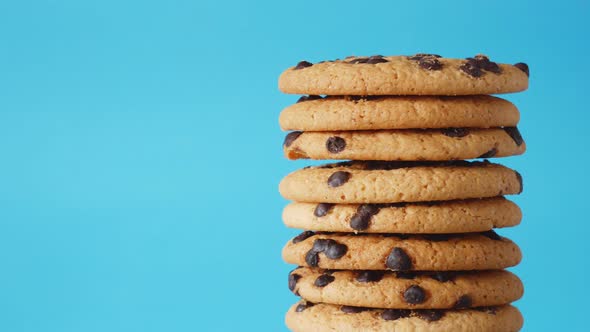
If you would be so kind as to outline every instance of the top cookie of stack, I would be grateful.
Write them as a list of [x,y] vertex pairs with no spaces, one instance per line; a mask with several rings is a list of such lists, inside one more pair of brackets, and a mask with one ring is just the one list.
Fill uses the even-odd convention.
[[[484,94],[524,91],[528,85],[528,66],[523,63],[512,65],[495,63],[483,55],[465,59],[450,59],[428,54],[418,54],[414,56],[392,56],[350,57],[345,59],[314,64],[304,61],[284,71],[279,80],[279,88],[286,93],[310,94],[299,99],[297,103],[284,109],[280,116],[281,129],[293,131],[286,137],[284,144],[285,155],[290,159],[307,159],[398,160],[430,160],[434,161],[500,157],[522,154],[527,149],[516,126],[519,120],[519,112],[513,104],[506,100]],[[320,95],[330,95],[323,99]]]

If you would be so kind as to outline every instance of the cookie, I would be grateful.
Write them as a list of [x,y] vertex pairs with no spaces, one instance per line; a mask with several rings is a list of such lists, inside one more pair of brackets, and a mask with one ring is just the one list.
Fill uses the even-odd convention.
[[473,58],[461,59],[442,58],[436,55],[418,54],[412,56],[392,56],[350,57],[343,60],[327,61],[315,64],[303,61],[283,72],[279,79],[279,89],[285,93],[298,94],[325,95],[472,95],[506,93],[524,91],[528,86],[528,65],[521,63],[516,65],[500,64],[490,61],[485,55],[478,55]]
[[286,108],[281,112],[279,120],[280,125],[283,130],[303,131],[333,131],[403,129],[442,128],[464,127],[469,128],[513,127],[518,124],[520,117],[519,110],[510,102],[500,98],[484,95],[479,96],[445,97],[433,96],[388,96],[368,97],[332,96],[325,98],[318,96],[301,96],[300,101]]
[[283,211],[283,221],[289,227],[309,230],[329,232],[384,233],[463,233],[487,231],[492,229],[515,226],[520,223],[522,216],[520,208],[512,202],[502,197],[495,198],[417,203],[363,204],[304,203],[296,202],[287,205]]
[[287,199],[302,202],[347,203],[386,203],[432,201],[490,197],[520,193],[522,189],[522,178],[519,173],[504,166],[487,162],[468,162],[464,161],[442,162],[363,162],[353,161],[305,168],[287,175],[280,183],[279,190],[283,197]]
[[301,302],[292,306],[287,313],[285,321],[287,326],[293,332],[354,332],[361,331],[384,332],[429,332],[515,332],[521,330],[523,323],[523,317],[517,308],[509,305],[461,310],[409,310],[389,309],[385,310],[343,306],[319,303]]
[[289,276],[289,288],[296,294],[309,301],[361,307],[403,309],[462,309],[474,307],[502,305],[518,300],[523,295],[523,284],[516,275],[504,270],[492,271],[464,272],[400,272],[368,271],[338,271],[322,270],[300,267],[291,272]]
[[422,130],[339,131],[335,132],[296,132],[288,134],[283,145],[285,156],[289,159],[318,159],[408,161],[422,160],[439,161],[513,156],[524,153],[526,146],[516,126],[505,128],[476,129],[460,128],[453,128]]
[[300,266],[317,267],[324,269],[418,271],[451,271],[501,269],[514,266],[521,261],[521,252],[517,245],[508,239],[498,235],[493,231],[479,233],[415,235],[360,235],[336,233],[315,233],[311,231],[306,231],[289,241],[282,250],[282,257],[288,263]]

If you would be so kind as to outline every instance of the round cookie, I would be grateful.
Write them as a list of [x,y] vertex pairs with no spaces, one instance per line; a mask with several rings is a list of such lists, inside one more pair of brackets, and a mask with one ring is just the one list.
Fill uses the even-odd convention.
[[279,88],[282,92],[294,94],[329,95],[472,95],[506,93],[524,91],[528,86],[528,65],[521,63],[515,65],[497,64],[483,55],[478,55],[473,58],[461,59],[442,58],[436,55],[418,54],[413,56],[390,56],[352,57],[342,60],[328,61],[315,64],[303,61],[283,72],[279,79]]
[[296,332],[354,332],[361,331],[384,332],[431,332],[515,332],[521,330],[523,323],[523,318],[518,309],[510,305],[462,310],[402,310],[390,309],[386,310],[361,308],[318,303],[301,302],[292,306],[286,315],[285,322],[290,330]]
[[463,161],[441,162],[381,162],[377,161],[363,162],[354,161],[303,168],[288,175],[280,182],[279,191],[285,199],[303,202],[348,203],[387,203],[432,201],[491,197],[509,194],[519,194],[522,190],[522,178],[519,173],[504,166],[487,162],[469,162]]
[[316,234],[311,231],[305,231],[288,242],[283,249],[282,256],[287,263],[300,266],[317,267],[324,269],[365,270],[424,271],[449,271],[501,269],[514,266],[521,261],[521,252],[517,245],[508,239],[498,235],[493,231],[478,233],[456,234],[406,235],[360,235],[336,233]]
[[334,271],[313,269],[302,267],[296,269],[289,274],[289,289],[307,301],[362,307],[400,309],[461,309],[476,307],[502,305],[518,300],[523,295],[523,284],[517,276],[507,271],[501,270],[470,272],[427,272],[423,273],[409,272],[361,271]]
[[494,228],[499,228],[515,226],[520,223],[522,216],[520,208],[514,203],[502,197],[493,198],[419,203],[357,204],[308,203],[294,202],[286,206],[283,211],[283,221],[289,227],[309,230],[329,232],[381,233],[464,233],[488,231]]
[[324,98],[317,96],[302,96],[297,103],[289,106],[281,112],[279,120],[282,130],[307,131],[381,130],[392,129],[449,128],[458,127],[472,128],[513,127],[518,124],[520,117],[519,112],[515,105],[508,101],[500,98],[484,95],[477,96],[448,97],[432,96],[370,96],[362,97],[340,96],[331,96]]
[[504,128],[476,129],[458,128],[415,130],[342,131],[334,132],[292,132],[287,135],[283,146],[285,156],[289,159],[332,159],[402,161],[426,160],[439,161],[499,157],[518,155],[524,153],[526,146],[516,126]]

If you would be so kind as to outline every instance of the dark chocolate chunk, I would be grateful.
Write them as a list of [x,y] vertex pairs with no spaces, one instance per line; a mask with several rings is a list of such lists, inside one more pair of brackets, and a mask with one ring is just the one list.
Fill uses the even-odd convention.
[[500,74],[501,73],[501,69],[497,63],[490,61],[488,57],[484,55],[478,55],[473,58],[466,58],[467,62],[460,66],[459,68],[466,73],[473,77],[480,77],[484,75],[484,71]]
[[441,62],[435,57],[424,57],[419,60],[419,66],[424,69],[431,70],[438,70],[442,69],[443,66]]
[[524,141],[517,127],[504,127],[505,132],[513,139],[517,146],[518,146],[522,145]]
[[375,55],[368,58],[366,63],[368,64],[372,64],[388,62],[383,56],[379,55]]
[[295,310],[297,312],[301,312],[305,310],[310,307],[314,306],[314,303],[308,302],[304,303],[299,303]]
[[341,307],[341,311],[345,313],[359,313],[368,310],[368,309],[363,307],[347,306],[345,305]]
[[440,282],[445,282],[454,280],[457,274],[454,272],[441,271],[437,271],[430,275],[431,278],[436,280]]
[[479,158],[490,158],[494,157],[497,153],[497,149],[496,148],[492,148],[487,152],[478,157]]
[[310,250],[306,253],[305,260],[309,267],[317,267],[319,262],[319,257],[318,253],[312,250]]
[[387,309],[383,311],[381,316],[384,320],[388,321],[395,320],[408,317],[411,315],[411,310],[403,309]]
[[455,303],[453,306],[453,309],[463,309],[468,308],[472,306],[472,299],[467,295],[462,295]]
[[399,279],[404,279],[411,280],[416,278],[416,273],[408,271],[397,271],[396,273],[396,277]]
[[426,321],[431,322],[440,320],[444,315],[444,311],[438,310],[416,310],[416,315],[420,318]]
[[441,132],[445,135],[449,137],[458,138],[467,136],[470,132],[469,129],[465,128],[446,128],[441,130]]
[[314,282],[314,286],[319,287],[324,287],[329,284],[335,280],[335,277],[331,275],[327,274],[323,274],[317,278]]
[[300,61],[294,68],[294,70],[297,70],[312,66],[313,64],[307,61]]
[[417,285],[413,285],[411,286],[405,290],[403,296],[405,301],[410,304],[418,304],[423,303],[426,299],[426,294],[424,290],[424,289]]
[[481,77],[484,73],[477,65],[475,62],[471,61],[467,61],[467,62],[463,64],[458,68],[462,71],[471,76],[476,78]]
[[322,217],[327,215],[331,210],[335,204],[329,203],[319,203],[316,207],[314,211],[314,215],[317,217]]
[[348,62],[349,64],[366,63],[368,62],[369,58],[365,57],[359,57],[361,58],[356,58]]
[[520,173],[516,171],[514,171],[517,178],[519,182],[520,186],[519,194],[522,193],[523,189],[523,179]]
[[380,209],[377,205],[371,204],[363,204],[358,207],[356,213],[351,217],[350,224],[351,228],[355,230],[360,230],[358,231],[366,230],[369,226],[372,216],[378,213]]
[[332,136],[327,139],[326,144],[326,149],[331,153],[338,153],[344,150],[346,146],[346,142],[343,138],[336,136]]
[[290,273],[292,274],[289,274],[288,282],[288,286],[289,290],[293,292],[295,289],[296,285],[298,281],[301,277],[301,275],[294,273]]
[[405,252],[402,248],[396,247],[391,251],[386,261],[386,266],[390,269],[395,271],[399,271],[410,270],[412,267],[412,262],[409,256]]
[[317,95],[309,95],[307,96],[303,96],[298,99],[296,103],[297,103],[314,100],[323,99],[321,96]]
[[317,239],[316,241],[315,239],[313,246],[311,250],[315,252],[324,252],[328,248],[331,243],[336,241],[329,239]]
[[529,68],[527,64],[525,63],[518,63],[514,64],[514,66],[521,70],[529,77]]
[[385,273],[384,271],[373,271],[367,270],[369,271],[360,271],[357,273],[356,280],[359,282],[365,283],[372,282],[376,282],[380,281],[383,277]]
[[499,235],[493,230],[488,230],[490,231],[481,232],[480,234],[493,240],[502,240],[502,237]]
[[295,244],[301,242],[315,234],[313,231],[305,231],[301,233],[294,238],[292,239],[292,243]]
[[338,243],[334,241],[334,242],[330,243],[325,252],[324,252],[326,256],[327,257],[331,259],[338,259],[345,255],[348,249],[346,245]]
[[347,182],[352,176],[353,175],[349,172],[343,171],[338,171],[334,173],[329,177],[327,182],[330,187],[337,187],[341,186]]
[[441,56],[436,54],[418,53],[413,56],[407,58],[411,60],[419,60],[425,57],[428,57],[441,58]]
[[501,73],[501,69],[497,64],[497,63],[490,61],[488,57],[484,55],[476,55],[473,60],[475,61],[480,68],[497,74]]
[[411,57],[408,57],[409,60],[417,61],[420,67],[427,70],[439,70],[443,67],[442,63],[437,59],[441,57],[439,56],[440,55],[419,53]]
[[284,147],[288,147],[304,132],[298,131],[293,131],[286,135],[283,144]]

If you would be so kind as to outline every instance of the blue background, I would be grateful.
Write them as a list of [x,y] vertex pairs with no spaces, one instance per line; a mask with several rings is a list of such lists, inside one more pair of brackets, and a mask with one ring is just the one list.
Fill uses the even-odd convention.
[[514,269],[526,283],[526,295],[518,304],[526,317],[525,331],[583,330],[587,320],[589,258],[588,175],[589,114],[586,105],[590,67],[588,60],[589,1],[398,2],[274,1],[40,1],[0,1],[0,331],[284,331],[283,315],[295,298],[287,289],[287,273],[291,268],[280,259],[281,246],[297,231],[284,228],[279,216],[285,203],[276,190],[281,177],[308,162],[287,162],[281,155],[282,134],[277,123],[279,111],[297,99],[276,90],[279,72],[303,59],[317,61],[350,55],[436,53],[455,58],[484,53],[501,62],[527,62],[531,68],[531,87],[526,93],[506,96],[522,110],[521,130],[529,146],[526,156],[501,160],[524,175],[526,192],[516,199],[526,214],[522,226],[500,232],[519,242],[525,255],[522,264]]

